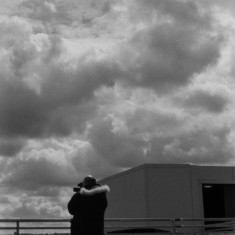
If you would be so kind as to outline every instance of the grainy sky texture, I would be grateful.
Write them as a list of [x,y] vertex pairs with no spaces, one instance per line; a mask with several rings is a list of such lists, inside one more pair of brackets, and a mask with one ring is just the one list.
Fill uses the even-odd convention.
[[233,0],[104,0],[0,0],[0,7],[0,192],[0,218],[20,217],[25,218],[68,217],[67,203],[72,194],[72,187],[88,174],[101,178],[131,167],[145,163],[182,163],[220,165],[235,165],[235,69],[234,65],[235,27],[235,4]]

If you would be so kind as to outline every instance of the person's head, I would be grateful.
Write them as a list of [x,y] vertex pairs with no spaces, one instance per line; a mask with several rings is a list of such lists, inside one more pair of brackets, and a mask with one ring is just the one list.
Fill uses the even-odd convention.
[[83,187],[88,188],[88,189],[93,187],[97,185],[96,179],[90,175],[89,175],[85,177],[82,184],[83,184]]

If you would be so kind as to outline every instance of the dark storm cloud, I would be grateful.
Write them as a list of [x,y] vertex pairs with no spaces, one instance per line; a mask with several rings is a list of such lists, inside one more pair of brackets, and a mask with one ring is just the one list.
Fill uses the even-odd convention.
[[200,5],[200,2],[186,1],[182,1],[178,0],[174,1],[168,0],[152,0],[146,1],[142,0],[138,0],[141,9],[148,10],[146,11],[141,11],[145,12],[149,11],[154,13],[154,12],[161,15],[162,17],[167,16],[172,19],[176,20],[176,21],[185,25],[185,26],[189,25],[194,27],[198,29],[199,28],[210,28],[212,23],[213,18],[207,13],[211,10],[208,8],[204,9],[202,8],[206,6]]
[[8,198],[9,197],[3,196],[1,197],[0,198],[0,204],[10,204],[10,202]]
[[57,66],[49,68],[47,80],[46,80],[42,87],[42,96],[46,97],[49,104],[56,105],[68,105],[77,104],[79,101],[88,100],[93,96],[94,92],[98,88],[103,85],[112,86],[114,85],[115,70],[113,69],[112,64],[107,61],[101,62],[92,61],[86,63],[78,61],[78,68],[74,71],[70,68],[61,68]]
[[42,157],[44,158],[17,159],[13,162],[9,163],[5,170],[12,173],[5,176],[2,182],[4,185],[8,185],[15,189],[15,188],[26,190],[34,190],[38,191],[42,193],[44,188],[56,186],[56,187],[71,186],[71,182],[75,183],[77,175],[72,166],[66,165],[48,160],[49,159]]
[[184,122],[183,117],[182,120],[178,118],[176,114],[173,112],[167,112],[163,110],[149,110],[143,107],[139,107],[135,112],[134,114],[127,117],[127,125],[132,135],[139,134],[150,136],[155,134],[156,129],[158,133],[162,133],[167,134],[165,133],[173,132],[177,127],[182,125]]
[[[73,62],[73,66],[62,61],[61,58],[65,52],[60,36],[47,34],[46,28],[41,27],[43,37],[47,39],[45,46],[38,50],[36,45],[32,43],[31,37],[39,36],[29,24],[21,20],[21,24],[25,26],[21,31],[18,27],[19,23],[17,18],[9,19],[10,24],[3,23],[5,35],[10,34],[10,39],[6,35],[3,47],[7,45],[10,57],[8,65],[11,72],[7,71],[1,75],[0,102],[0,112],[1,116],[0,123],[1,135],[9,137],[41,137],[55,135],[69,135],[75,126],[85,127],[86,115],[92,113],[85,108],[86,103],[93,99],[94,92],[102,86],[113,86],[122,76],[121,80],[135,86],[152,88],[158,91],[165,88],[179,86],[187,84],[195,73],[199,73],[218,58],[220,37],[215,35],[213,39],[209,34],[213,32],[210,20],[207,26],[201,26],[205,19],[210,19],[209,14],[200,14],[197,5],[192,2],[186,4],[180,1],[172,2],[164,1],[146,3],[145,7],[152,10],[152,15],[160,12],[163,18],[169,15],[173,17],[173,21],[169,23],[163,20],[158,23],[154,22],[144,29],[135,33],[128,45],[134,54],[129,54],[135,59],[122,66],[124,69],[120,73],[120,68],[114,61],[90,59],[88,56]],[[36,6],[34,10],[37,14],[33,17],[43,19],[43,14],[50,15],[59,14],[54,21],[67,18],[60,15],[67,9],[52,1],[32,2],[27,1],[22,5],[27,8],[32,3]],[[16,35],[11,29],[16,29],[21,33]],[[76,115],[82,115],[81,119],[75,119]],[[39,80],[33,81],[34,75]],[[137,52],[141,54],[135,58]],[[73,124],[73,120],[80,121]],[[42,10],[47,7],[47,12]],[[156,5],[155,9],[150,5]],[[63,23],[57,21],[58,25]],[[81,114],[79,111],[86,111]],[[181,8],[185,10],[181,12]],[[17,35],[18,39],[14,39]],[[64,113],[69,113],[69,116]]]
[[[201,14],[196,3],[191,2],[187,3],[180,1],[156,1],[156,4],[141,2],[151,12],[149,18],[156,16],[159,12],[161,17],[157,20],[146,23],[147,26],[137,32],[132,38],[130,42],[130,48],[134,51],[133,54],[127,55],[127,65],[122,66],[126,69],[128,79],[124,78],[125,83],[127,80],[130,84],[142,87],[154,88],[159,92],[169,88],[174,88],[178,86],[183,86],[189,83],[194,75],[201,72],[211,65],[215,64],[220,55],[221,43],[223,38],[222,34],[216,32],[211,20],[210,13]],[[180,16],[181,8],[184,13]],[[157,7],[150,8],[152,4]],[[202,22],[208,22],[203,25]]]
[[204,91],[201,91],[199,90],[190,95],[187,99],[185,103],[186,107],[189,108],[201,108],[213,113],[219,113],[223,112],[227,105],[229,101],[224,97],[218,94],[210,94]]
[[143,156],[144,152],[144,148],[147,148],[145,141],[141,138],[133,137],[129,134],[120,132],[121,133],[114,133],[111,120],[100,120],[99,122],[95,123],[90,130],[88,138],[94,149],[97,153],[103,157],[103,158],[114,166],[121,167],[130,167],[136,164],[140,164],[144,162]]
[[[112,163],[122,167],[126,165],[131,166],[132,162],[144,163],[144,154],[149,147],[149,142],[143,138],[144,134],[148,136],[154,135],[155,131],[152,127],[156,125],[162,126],[159,130],[162,134],[167,133],[176,124],[183,125],[173,114],[164,115],[153,111],[142,115],[146,110],[137,110],[133,117],[127,120],[129,128],[126,133],[113,131],[112,123],[103,117],[103,121],[93,121],[100,103],[96,103],[94,94],[103,86],[114,87],[115,83],[129,84],[129,89],[138,87],[142,88],[153,89],[159,93],[163,92],[167,95],[166,89],[184,86],[190,82],[195,74],[203,72],[208,66],[215,64],[220,54],[222,35],[216,32],[213,22],[213,18],[210,12],[202,12],[196,2],[167,1],[139,1],[136,7],[128,9],[130,23],[137,24],[141,23],[145,26],[134,31],[120,50],[121,58],[113,57],[98,59],[94,54],[90,53],[80,58],[68,60],[63,58],[67,52],[63,44],[62,35],[48,31],[48,26],[63,25],[74,21],[69,15],[66,7],[62,2],[46,1],[25,2],[21,7],[28,10],[23,14],[32,20],[31,24],[25,19],[14,17],[9,17],[1,23],[3,35],[1,47],[7,50],[6,58],[8,69],[2,70],[0,78],[0,133],[3,138],[42,138],[54,136],[69,136],[73,131],[81,133],[86,129],[87,122],[92,122],[93,126],[88,132],[88,137],[97,156],[102,157]],[[223,111],[227,101],[217,95],[210,95],[199,93],[191,96],[185,103],[185,107],[201,107],[211,112],[218,113]],[[23,142],[3,143],[0,147],[1,155],[16,155],[23,146]],[[105,5],[100,11],[103,15],[112,10],[111,5]],[[44,25],[39,25],[37,21],[42,21]]]
[[22,14],[31,19],[39,21],[46,25],[51,26],[49,27],[58,25],[63,24],[68,25],[66,24],[71,24],[72,20],[70,15],[69,15],[67,7],[66,9],[66,4],[61,1],[56,2],[52,0],[40,0],[28,1],[29,0],[25,1],[20,5],[20,9],[22,9]]
[[72,0],[68,1],[40,0],[33,0],[35,1],[25,0],[20,6],[20,11],[21,15],[34,21],[42,23],[46,28],[47,32],[57,32],[61,30],[61,26],[71,26],[75,24],[90,26],[94,23],[92,21],[108,13],[111,9],[111,5],[110,1],[96,0],[85,0],[87,1],[79,0],[80,1]]
[[108,156],[103,155],[103,152],[98,152],[100,151],[95,149],[96,146],[92,146],[90,143],[86,148],[85,151],[78,150],[76,154],[75,153],[72,159],[72,164],[75,169],[79,172],[80,177],[77,178],[77,182],[83,181],[84,175],[92,175],[98,179],[101,179],[113,174],[117,173],[121,170],[120,169],[119,165],[114,163],[115,159],[112,158],[110,161],[109,158],[113,154],[109,154]]
[[[62,214],[62,209],[59,204],[58,201],[50,202],[40,197],[33,197],[32,195],[28,195],[24,194],[25,195],[18,195],[18,198],[17,203],[13,201],[6,208],[1,210],[1,214],[6,218],[40,218],[57,218],[59,217],[57,216]],[[14,208],[11,207],[12,203],[14,206]]]
[[30,191],[31,195],[36,197],[37,196],[42,196],[54,199],[54,200],[58,199],[58,198],[60,195],[60,190],[65,188],[58,187],[58,184],[57,186],[53,185],[54,186],[49,185],[51,186],[43,186]]
[[8,157],[14,156],[19,152],[21,151],[25,143],[26,142],[20,139],[0,139],[0,156],[10,156]]
[[41,123],[45,122],[46,118],[46,111],[49,108],[44,106],[44,102],[39,98],[37,94],[28,88],[20,82],[16,81],[11,83],[11,82],[1,80],[2,85],[0,89],[0,114],[1,112],[0,123],[1,135],[9,137],[28,136],[32,136],[41,135],[42,129],[37,127],[39,127]]
[[102,178],[143,163],[170,163],[227,164],[234,163],[234,123],[231,118],[233,114],[233,85],[229,79],[230,59],[228,53],[231,49],[230,40],[223,40],[234,33],[221,21],[216,21],[220,16],[204,6],[203,1],[177,0],[126,0],[122,1],[90,0],[17,0],[18,8],[11,8],[11,16],[1,15],[0,21],[0,180],[2,187],[0,214],[4,216],[49,217],[69,216],[65,213],[67,203],[72,193],[72,187],[89,174]]
[[189,82],[192,75],[197,72],[200,72],[217,59],[219,54],[218,41],[212,41],[209,39],[202,46],[198,42],[198,36],[194,32],[177,29],[173,26],[164,25],[164,26],[155,28],[146,32],[144,31],[140,33],[143,35],[148,35],[149,38],[145,39],[140,39],[142,44],[145,41],[149,41],[146,53],[140,60],[142,62],[142,66],[138,68],[137,72],[141,77],[140,81],[136,80],[137,84],[149,87],[153,86],[154,88],[159,89],[165,86],[172,86],[183,85]]
[[[10,138],[38,138],[56,135],[64,136],[70,134],[74,129],[82,131],[89,115],[97,109],[91,102],[94,92],[102,86],[113,86],[114,83],[115,71],[111,62],[99,60],[83,57],[83,60],[79,60],[71,61],[73,66],[60,60],[60,58],[65,52],[61,41],[58,35],[56,36],[44,34],[34,34],[27,22],[16,18],[8,18],[9,23],[2,22],[5,34],[2,39],[3,41],[1,45],[4,50],[6,46],[8,50],[5,58],[8,62],[1,72],[0,77],[0,136]],[[38,40],[42,40],[41,49],[39,50],[31,37],[39,37]],[[1,153],[9,155],[6,144]],[[17,146],[11,150],[13,155],[17,152]],[[24,26],[20,30],[18,26]],[[17,30],[15,35],[13,29]],[[20,151],[20,144],[18,148]]]
[[222,164],[227,162],[233,159],[233,150],[228,145],[228,137],[230,133],[229,129],[225,127],[212,130],[201,129],[189,131],[188,133],[183,133],[183,135],[175,136],[158,137],[151,139],[151,144],[147,156],[154,162],[159,163],[163,162],[168,163],[182,163],[205,164]]
[[[120,170],[126,167],[133,167],[147,162],[158,163],[182,163],[205,164],[225,164],[233,160],[233,148],[231,145],[231,130],[227,124],[224,124],[219,115],[224,113],[228,100],[218,95],[210,96],[208,93],[199,91],[191,94],[193,105],[191,102],[177,107],[174,102],[168,107],[167,102],[162,104],[158,99],[154,100],[152,105],[143,102],[144,98],[140,101],[136,101],[136,104],[126,104],[118,108],[123,110],[121,114],[112,115],[93,123],[88,132],[88,139],[93,149],[93,155],[95,159],[87,159],[88,163],[98,161],[102,163],[108,163],[111,169],[119,168]],[[87,164],[93,171],[99,164],[97,163],[92,166],[92,164]],[[105,112],[110,113],[113,108],[108,108]],[[76,165],[79,165],[79,158],[77,158]],[[202,100],[197,97],[202,95]],[[196,115],[192,110],[196,109]]]

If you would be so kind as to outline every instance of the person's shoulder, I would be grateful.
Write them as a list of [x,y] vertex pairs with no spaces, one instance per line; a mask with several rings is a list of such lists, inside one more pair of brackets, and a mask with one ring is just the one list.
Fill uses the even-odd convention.
[[105,194],[110,192],[110,189],[108,185],[103,185],[99,186],[96,186],[90,189],[82,188],[80,192],[81,196],[82,195],[92,196],[93,195],[105,193]]
[[72,200],[79,198],[81,196],[80,192],[75,192],[77,193],[74,193],[71,199]]

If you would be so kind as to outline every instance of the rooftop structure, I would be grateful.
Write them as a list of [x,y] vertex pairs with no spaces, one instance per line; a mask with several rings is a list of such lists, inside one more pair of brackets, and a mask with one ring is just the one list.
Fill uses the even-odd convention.
[[235,217],[235,167],[219,166],[201,166],[185,164],[145,164],[103,179],[101,182],[110,185],[111,191],[108,196],[109,204],[106,214],[107,218],[172,218],[214,218]]

